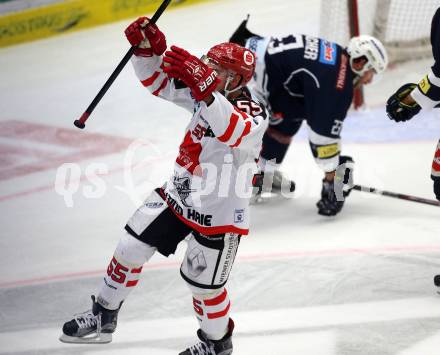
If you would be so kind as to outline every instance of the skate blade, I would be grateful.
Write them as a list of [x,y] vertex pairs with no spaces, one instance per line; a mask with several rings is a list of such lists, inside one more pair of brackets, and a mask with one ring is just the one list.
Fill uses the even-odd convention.
[[112,334],[110,333],[101,333],[99,337],[96,333],[95,333],[81,337],[74,337],[63,334],[60,336],[59,340],[62,342],[66,343],[87,344],[101,344],[110,343],[112,340]]
[[266,203],[291,199],[295,197],[294,193],[286,193],[282,194],[277,192],[264,192],[262,193],[251,197],[250,201],[250,205],[255,205],[264,204]]

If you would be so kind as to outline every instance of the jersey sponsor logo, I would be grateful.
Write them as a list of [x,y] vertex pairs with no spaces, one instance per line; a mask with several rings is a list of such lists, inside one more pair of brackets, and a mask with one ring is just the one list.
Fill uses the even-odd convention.
[[327,159],[333,157],[339,153],[339,147],[337,143],[334,144],[333,144],[322,146],[318,146],[317,149],[317,158],[322,159]]
[[338,90],[342,90],[345,88],[345,84],[347,72],[347,68],[348,60],[347,56],[344,53],[341,57],[341,61],[337,77],[336,84],[336,89]]
[[238,247],[238,239],[235,235],[231,234],[226,238],[225,239],[225,244],[227,244],[227,248],[224,248],[223,252],[227,251],[226,252],[222,269],[218,283],[223,284],[227,280],[235,258],[236,251]]
[[188,209],[186,218],[189,220],[192,220],[197,223],[203,226],[212,226],[212,218],[213,216],[209,214],[203,214],[193,209]]
[[166,200],[168,204],[174,211],[176,213],[182,216],[183,216],[183,210],[182,208],[174,198],[168,193],[164,191],[164,193]]
[[319,61],[324,64],[333,65],[335,65],[336,61],[337,48],[335,43],[330,42],[325,40],[321,40],[320,47],[320,52]]
[[431,86],[430,81],[429,83],[428,75],[426,75],[418,84],[419,89],[423,92],[426,96]]
[[148,202],[144,205],[148,208],[150,208],[154,209],[162,207],[165,204],[162,202]]
[[236,209],[234,212],[234,223],[242,223],[244,220],[244,209]]
[[318,54],[319,50],[318,51],[319,40],[318,38],[309,36],[305,36],[306,41],[306,45],[304,51],[304,58],[306,59],[315,60],[318,58]]

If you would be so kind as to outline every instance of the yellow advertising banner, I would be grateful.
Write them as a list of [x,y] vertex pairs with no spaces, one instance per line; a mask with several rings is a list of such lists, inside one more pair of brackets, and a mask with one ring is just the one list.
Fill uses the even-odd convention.
[[[132,17],[134,18],[144,15],[153,14],[163,1],[161,0],[67,0],[67,1],[0,16],[0,47],[16,44],[52,36],[63,33],[70,32]],[[208,0],[173,0],[168,8],[184,6]]]

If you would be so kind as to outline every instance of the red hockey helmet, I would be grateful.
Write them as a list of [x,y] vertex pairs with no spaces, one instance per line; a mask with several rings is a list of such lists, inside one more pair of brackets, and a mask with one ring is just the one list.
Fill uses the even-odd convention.
[[256,64],[255,56],[253,52],[237,44],[225,42],[214,46],[208,51],[207,56],[208,58],[221,66],[238,74],[243,76],[243,80],[240,85],[242,86],[246,85],[251,79],[254,73]]

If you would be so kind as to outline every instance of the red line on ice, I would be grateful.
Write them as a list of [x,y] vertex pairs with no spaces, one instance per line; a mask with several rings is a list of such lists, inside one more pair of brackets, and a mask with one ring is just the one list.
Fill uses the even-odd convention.
[[[243,255],[237,257],[237,262],[254,262],[271,260],[275,260],[304,257],[339,256],[343,255],[395,253],[416,253],[420,252],[429,253],[436,253],[440,252],[440,245],[419,245],[402,247],[400,246],[394,246],[370,248],[352,248],[334,249],[311,251],[303,251],[281,252]],[[28,279],[16,280],[4,282],[0,282],[0,288],[11,288],[41,284],[45,284],[60,281],[67,281],[73,279],[97,276],[104,275],[106,269],[96,270],[73,273],[68,273]],[[180,265],[180,261],[168,261],[170,262],[148,263],[143,266],[143,270],[162,269],[168,269]]]

